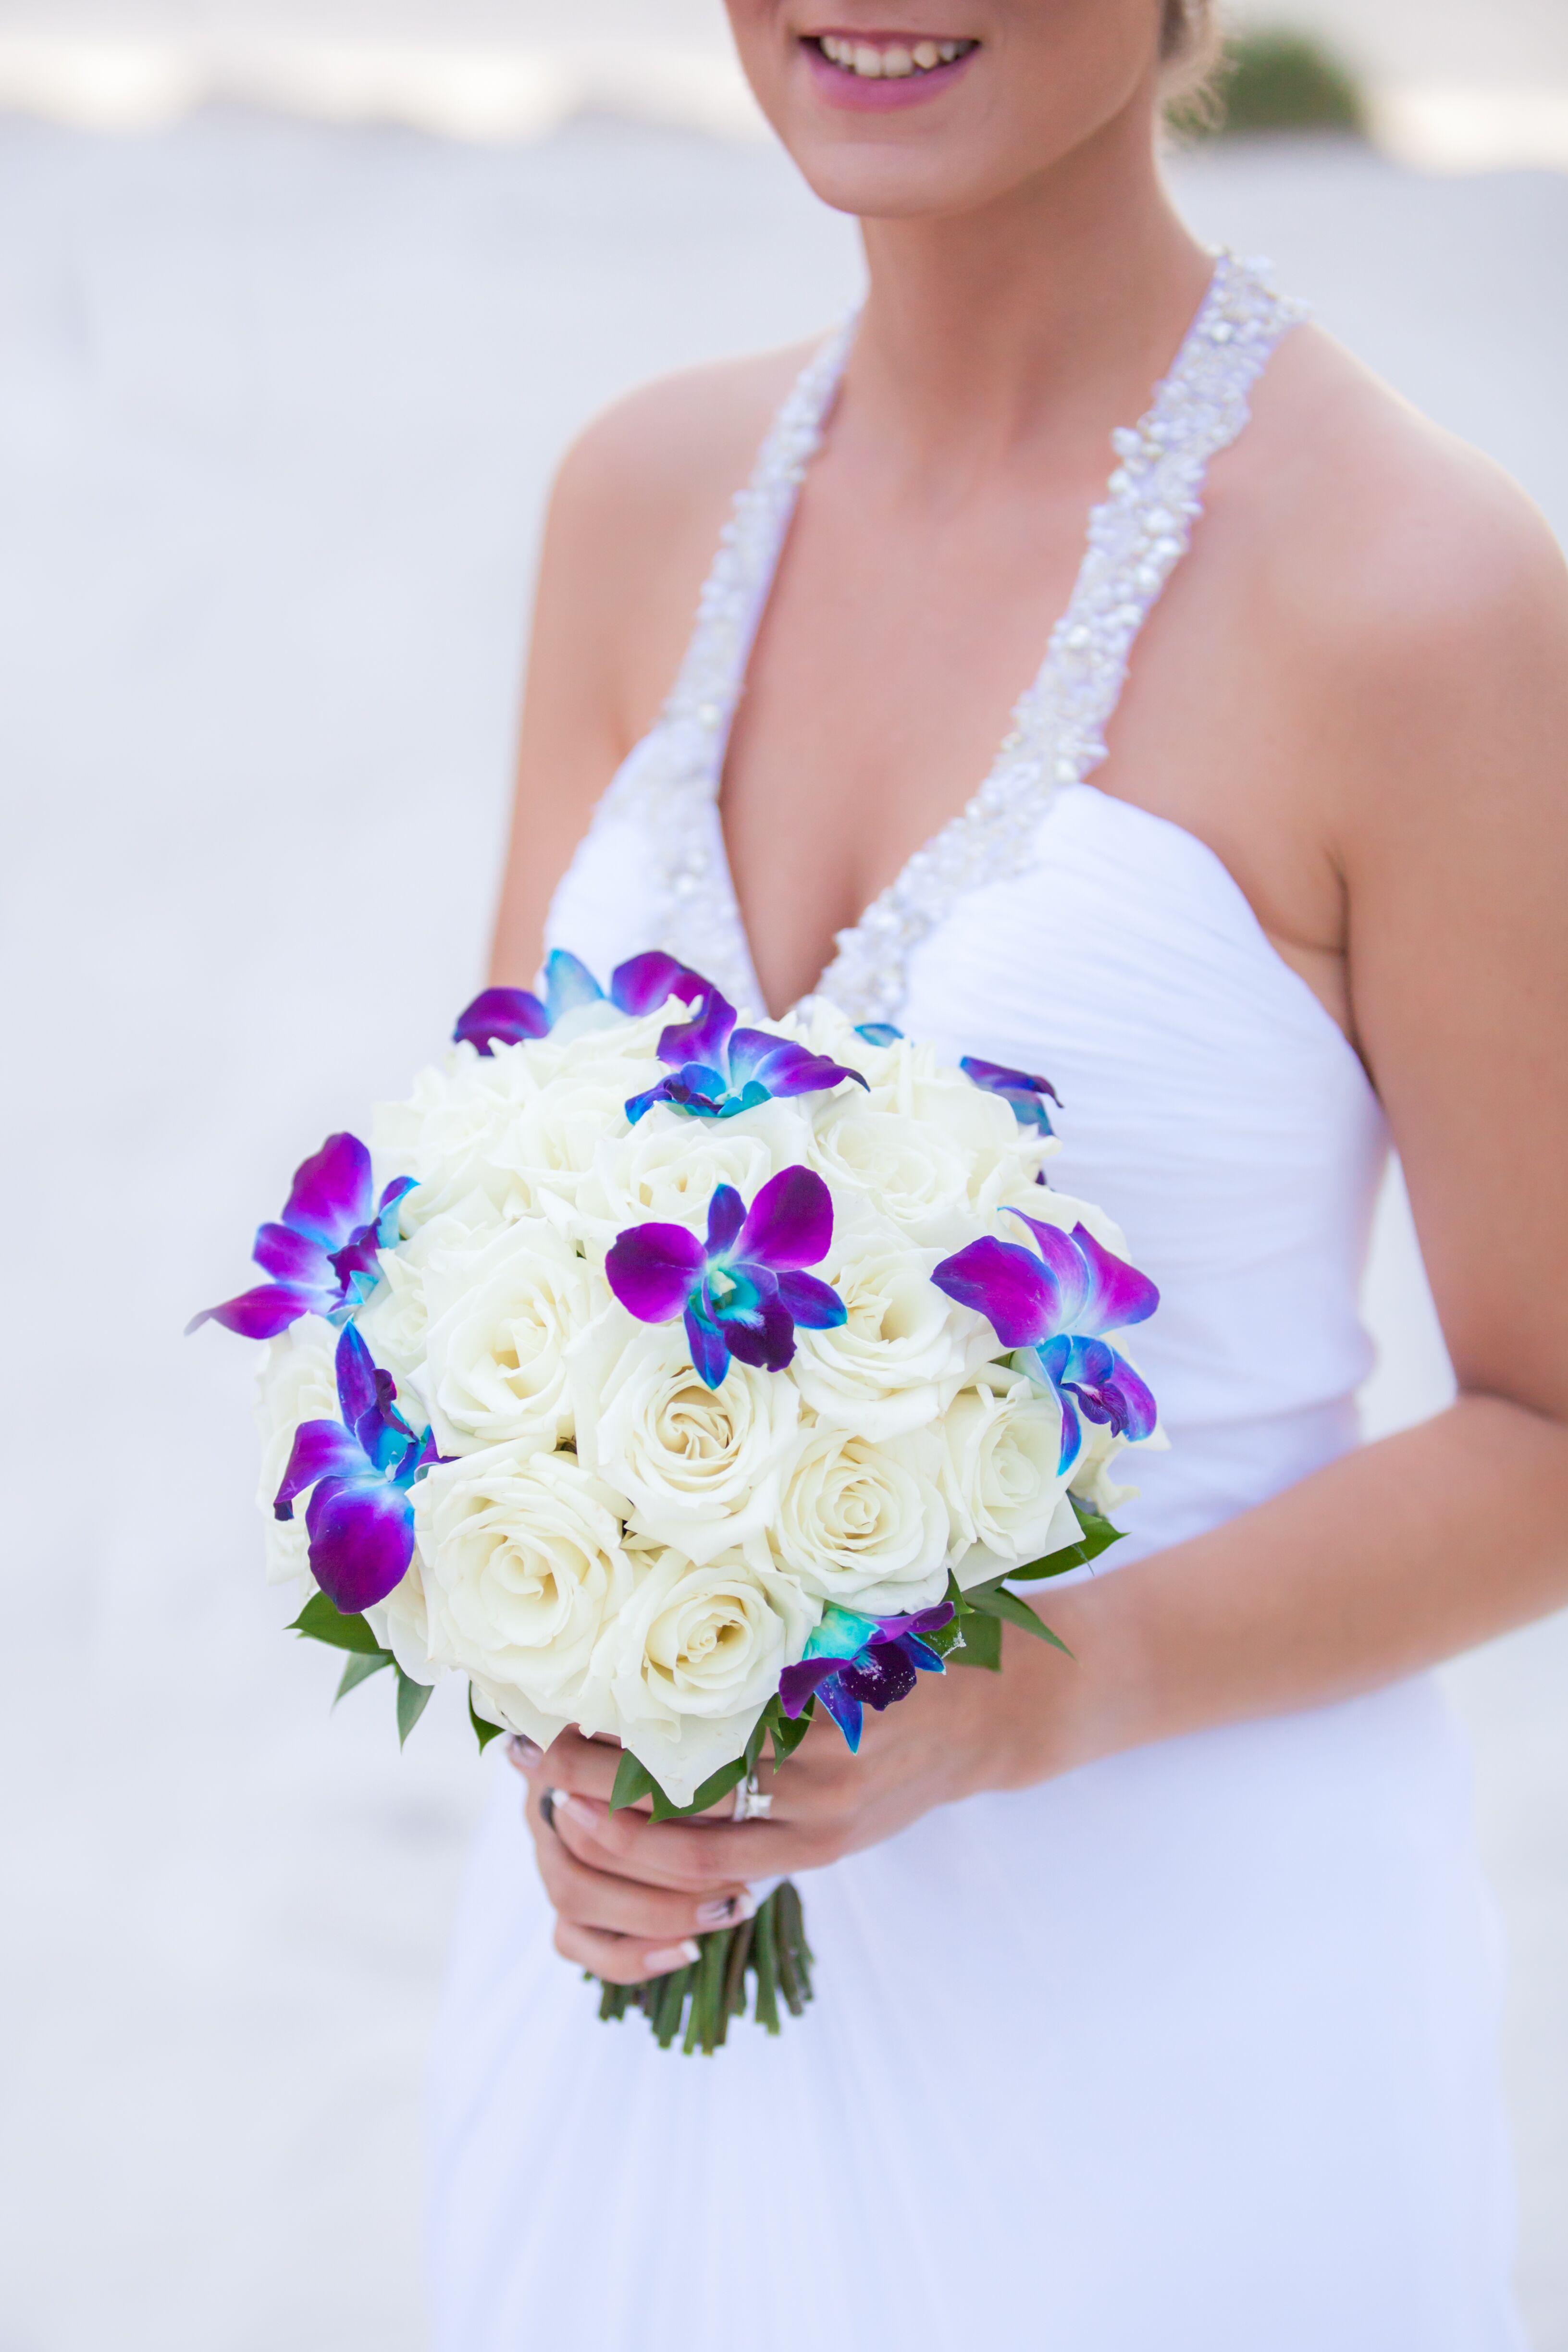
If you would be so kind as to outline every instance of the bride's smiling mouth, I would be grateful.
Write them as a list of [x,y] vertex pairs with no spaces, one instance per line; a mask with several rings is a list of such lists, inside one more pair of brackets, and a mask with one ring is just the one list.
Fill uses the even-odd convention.
[[962,77],[981,45],[972,38],[943,34],[850,31],[829,26],[800,37],[800,46],[816,88],[828,103],[850,109],[876,111],[918,104],[940,94]]

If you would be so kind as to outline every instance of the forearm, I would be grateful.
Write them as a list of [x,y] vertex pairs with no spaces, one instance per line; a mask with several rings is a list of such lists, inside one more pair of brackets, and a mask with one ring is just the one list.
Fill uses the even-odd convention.
[[1006,1785],[1023,1785],[1096,1758],[1201,1728],[1330,1703],[1417,1671],[1568,1602],[1568,1430],[1502,1399],[1469,1395],[1430,1423],[1356,1451],[1209,1533],[1064,1591],[1032,1588],[1042,1615],[1075,1654],[1071,1664],[1022,1635],[1009,1637],[1006,1715],[1011,1751],[997,1775]]

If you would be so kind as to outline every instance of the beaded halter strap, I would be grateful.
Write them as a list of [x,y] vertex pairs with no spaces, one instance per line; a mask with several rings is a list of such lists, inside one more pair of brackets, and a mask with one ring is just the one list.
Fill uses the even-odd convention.
[[[968,890],[1027,868],[1045,814],[1061,786],[1080,782],[1107,756],[1103,734],[1120,697],[1137,633],[1189,541],[1207,464],[1247,424],[1248,391],[1283,333],[1305,314],[1303,306],[1277,296],[1253,268],[1222,252],[1201,309],[1141,425],[1111,436],[1119,464],[1089,520],[1086,552],[1068,609],[1052,633],[1043,667],[1015,709],[1011,728],[980,791],[836,941],[837,954],[813,992],[859,1022],[897,1020],[905,995],[908,958]],[[751,650],[809,460],[818,446],[854,338],[852,318],[813,357],[778,414],[747,486],[736,498],[700,604],[696,627],[677,683],[654,731],[606,795],[605,813],[641,802],[666,890],[662,946],[709,974],[739,1006],[758,1013],[763,1006],[719,826],[717,802],[724,755]]]

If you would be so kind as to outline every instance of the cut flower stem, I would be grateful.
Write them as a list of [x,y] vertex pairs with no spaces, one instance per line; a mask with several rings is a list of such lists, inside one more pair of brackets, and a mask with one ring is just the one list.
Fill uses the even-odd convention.
[[775,2036],[781,2030],[779,1994],[792,2015],[799,2017],[813,1996],[811,1975],[813,1957],[805,1939],[802,1902],[792,1882],[784,1881],[767,1896],[753,1917],[699,1937],[700,1954],[698,1962],[637,1985],[601,1984],[599,2017],[609,2022],[636,2011],[645,2017],[661,2048],[671,2049],[679,2041],[683,2053],[710,2055],[725,2042],[731,2020],[747,2014],[747,1977],[752,1979],[752,2012],[754,2021]]

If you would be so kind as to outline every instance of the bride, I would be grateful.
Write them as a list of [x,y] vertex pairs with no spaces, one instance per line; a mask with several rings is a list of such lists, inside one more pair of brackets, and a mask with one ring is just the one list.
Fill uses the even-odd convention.
[[[1072,1659],[1014,1640],[1003,1676],[953,1670],[870,1725],[858,1760],[824,1724],[777,1777],[768,1818],[663,1824],[606,1808],[615,1755],[575,1736],[514,1752],[528,1800],[497,1804],[471,1865],[435,2069],[431,2295],[441,2352],[921,2352],[1016,2344],[1059,2352],[1510,2352],[1510,2192],[1497,2076],[1498,1962],[1472,1846],[1465,1759],[1428,1667],[1568,1598],[1568,1354],[1564,1339],[1568,583],[1543,524],[1494,468],[1406,409],[1247,265],[1203,250],[1173,211],[1154,161],[1157,110],[1206,52],[1205,0],[729,0],[739,51],[763,108],[814,190],[862,221],[870,285],[863,313],[815,351],[753,358],[648,387],[593,426],[563,465],[549,526],[494,977],[526,983],[548,941],[600,968],[667,946],[755,1012],[819,992],[850,1012],[1055,1080],[1064,1187],[1105,1203],[1164,1294],[1141,1353],[1170,1431],[1105,1570],[1048,1597]],[[801,1879],[820,1968],[817,2004],[775,2042],[748,2025],[713,2062],[662,2054],[638,2022],[602,2026],[581,1970],[630,1981],[683,1964],[689,1940],[785,1871]],[[1389,1136],[1400,1151],[1461,1393],[1445,1415],[1359,1448],[1352,1400],[1369,1366],[1357,1287]]]

